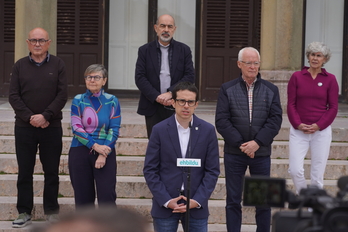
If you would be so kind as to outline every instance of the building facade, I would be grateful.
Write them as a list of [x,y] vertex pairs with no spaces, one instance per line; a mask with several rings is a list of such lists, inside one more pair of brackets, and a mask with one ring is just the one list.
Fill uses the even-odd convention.
[[157,16],[163,14],[170,14],[174,16],[177,28],[174,38],[190,46],[194,60],[196,76],[196,84],[199,88],[200,99],[204,101],[215,101],[221,84],[239,76],[239,70],[236,64],[238,51],[243,47],[252,46],[260,50],[261,56],[261,72],[264,78],[273,82],[280,87],[283,110],[286,105],[286,85],[293,71],[300,70],[307,61],[304,55],[305,46],[312,41],[320,41],[326,43],[332,50],[332,59],[324,66],[328,71],[336,75],[340,88],[340,101],[347,102],[348,98],[347,84],[348,80],[347,59],[348,42],[347,38],[348,6],[344,0],[248,0],[242,1],[228,0],[58,0],[5,0],[0,2],[0,38],[0,67],[1,79],[0,84],[1,96],[7,96],[12,64],[19,58],[28,54],[25,42],[29,30],[35,27],[42,27],[49,31],[52,41],[50,52],[62,58],[66,62],[69,81],[69,97],[85,91],[83,73],[86,67],[93,63],[103,63],[109,71],[108,91],[119,97],[138,97],[139,93],[134,82],[134,73],[138,47],[155,39],[156,35],[153,29]]

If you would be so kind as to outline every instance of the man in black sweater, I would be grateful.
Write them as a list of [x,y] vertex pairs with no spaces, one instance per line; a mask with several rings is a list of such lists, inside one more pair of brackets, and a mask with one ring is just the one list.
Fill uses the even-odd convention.
[[31,223],[31,214],[33,207],[33,175],[36,158],[37,148],[39,148],[39,154],[43,169],[45,181],[44,185],[43,202],[44,212],[47,216],[47,220],[52,221],[57,220],[59,209],[58,199],[59,179],[59,165],[62,148],[62,128],[61,124],[62,116],[62,109],[66,103],[67,99],[67,81],[64,62],[59,58],[48,53],[48,49],[50,45],[51,41],[47,32],[41,28],[36,28],[30,31],[26,41],[30,52],[29,55],[17,61],[13,66],[10,87],[9,101],[15,112],[15,138],[16,154],[18,165],[18,175],[17,186],[18,192],[17,203],[18,217],[12,224],[13,227],[23,227]]

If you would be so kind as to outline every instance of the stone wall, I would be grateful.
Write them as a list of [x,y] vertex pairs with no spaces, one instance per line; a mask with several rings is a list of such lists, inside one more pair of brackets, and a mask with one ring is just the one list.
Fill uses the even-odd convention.
[[287,85],[290,78],[294,71],[282,70],[262,70],[261,72],[260,70],[261,76],[262,78],[271,82],[276,85],[279,89],[281,104],[283,110],[283,114],[286,114],[287,102]]

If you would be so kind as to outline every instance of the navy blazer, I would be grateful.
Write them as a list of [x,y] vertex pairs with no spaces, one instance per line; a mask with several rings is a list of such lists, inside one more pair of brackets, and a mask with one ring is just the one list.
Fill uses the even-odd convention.
[[[162,206],[171,199],[179,196],[182,185],[186,186],[187,176],[186,172],[187,168],[181,167],[177,167],[177,158],[182,158],[180,144],[175,117],[174,115],[164,120],[154,126],[147,148],[144,167],[143,169],[146,182],[153,195],[151,215],[158,218],[169,218],[172,214],[172,209]],[[190,210],[191,217],[199,219],[208,218],[209,214],[208,205],[208,200],[215,187],[220,171],[218,142],[216,134],[215,127],[209,123],[204,121],[193,115],[193,124],[191,128],[191,158],[201,159],[201,167],[191,167],[191,198],[197,201],[201,206],[201,208],[195,208]]]
[[[161,94],[160,87],[160,68],[161,68],[159,52],[160,53],[159,41],[155,40],[140,47],[138,51],[138,58],[136,63],[135,78],[135,82],[141,93],[139,101],[137,113],[141,115],[152,116],[160,105],[156,102],[156,98]],[[186,45],[173,39],[172,38],[170,45],[171,55],[170,67],[171,85],[168,90],[171,91],[178,82],[187,81],[194,83],[194,71],[191,52],[190,48]]]

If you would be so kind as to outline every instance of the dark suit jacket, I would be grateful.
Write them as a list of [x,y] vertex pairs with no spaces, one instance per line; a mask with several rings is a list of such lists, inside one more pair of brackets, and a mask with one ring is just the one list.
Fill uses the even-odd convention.
[[[141,115],[150,116],[155,113],[159,105],[156,101],[156,98],[161,94],[160,89],[160,78],[159,78],[161,66],[159,56],[160,50],[158,41],[156,40],[140,47],[138,51],[138,58],[136,63],[135,78],[135,82],[141,93],[137,113]],[[172,90],[178,82],[187,81],[194,83],[194,71],[191,52],[190,48],[186,45],[173,39],[170,44],[170,48],[172,54],[170,64],[171,85],[168,90]]]
[[[144,174],[147,184],[153,195],[153,201],[151,213],[153,217],[162,218],[169,218],[172,214],[172,209],[162,206],[171,199],[179,196],[183,182],[186,185],[187,176],[185,172],[187,168],[176,166],[177,158],[182,158],[180,144],[175,117],[174,115],[164,120],[154,126],[148,145],[146,153],[144,169]],[[204,121],[193,115],[193,124],[191,128],[191,158],[201,159],[201,167],[191,167],[191,193],[190,197],[198,202],[202,208],[195,208],[190,210],[191,217],[199,219],[208,218],[209,214],[208,205],[208,200],[215,187],[219,173],[219,156],[218,143],[214,126]]]

